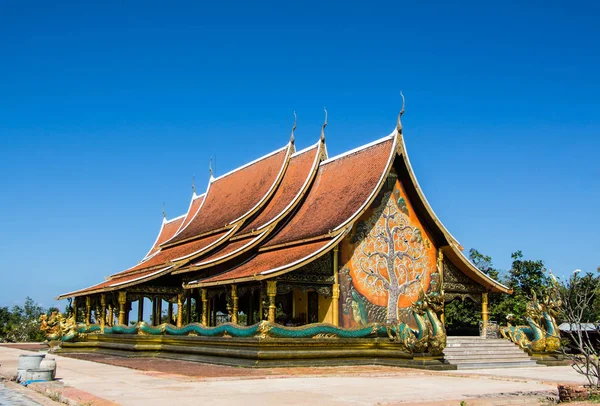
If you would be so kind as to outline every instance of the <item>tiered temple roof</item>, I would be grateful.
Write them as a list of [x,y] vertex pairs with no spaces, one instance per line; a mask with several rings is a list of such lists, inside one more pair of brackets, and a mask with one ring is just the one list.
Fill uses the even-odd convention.
[[330,251],[346,234],[361,214],[368,209],[393,166],[412,197],[433,237],[463,272],[493,292],[508,292],[507,288],[485,275],[466,259],[459,244],[434,214],[417,182],[409,162],[399,124],[397,129],[388,136],[333,158],[328,158],[323,137],[317,144],[295,153],[293,137],[286,146],[217,178],[211,176],[206,193],[199,196],[193,195],[187,213],[171,220],[164,220],[155,243],[139,264],[109,277],[106,281],[86,289],[64,294],[60,298],[74,297],[121,289],[128,286],[144,283],[163,276],[206,270],[203,276],[186,283],[184,287],[190,288],[264,279],[294,270]]

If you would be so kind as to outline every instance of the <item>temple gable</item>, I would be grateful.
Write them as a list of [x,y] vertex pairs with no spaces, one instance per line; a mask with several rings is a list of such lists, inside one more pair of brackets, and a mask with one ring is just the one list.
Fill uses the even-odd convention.
[[433,274],[437,273],[436,260],[436,249],[429,234],[416,215],[403,187],[394,171],[390,171],[384,184],[372,205],[355,224],[348,236],[341,242],[341,266],[340,272],[341,314],[342,325],[346,327],[355,327],[375,322],[388,323],[404,322],[412,324],[410,307],[426,292],[430,289]]

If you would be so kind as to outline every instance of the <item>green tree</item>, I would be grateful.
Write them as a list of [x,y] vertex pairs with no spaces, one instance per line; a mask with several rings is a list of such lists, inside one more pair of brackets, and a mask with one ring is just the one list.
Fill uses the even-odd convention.
[[10,310],[6,307],[0,308],[0,341],[22,342],[27,341],[43,341],[45,337],[40,330],[40,323],[39,319],[41,315],[45,313],[44,309],[36,303],[29,297],[27,297],[23,306],[15,305]]
[[546,271],[543,260],[524,260],[522,251],[519,250],[511,254],[513,261],[508,277],[507,283],[514,291],[515,296],[518,295],[530,295],[533,290],[537,290],[542,287],[547,286],[549,282],[548,277],[545,273]]
[[[525,322],[525,313],[527,304],[533,290],[539,293],[548,285],[548,276],[546,275],[543,261],[525,259],[521,250],[511,253],[512,262],[511,269],[507,272],[502,272],[494,267],[492,258],[473,248],[469,252],[469,258],[483,273],[513,289],[513,295],[491,293],[489,296],[488,312],[490,320],[505,324],[507,314],[513,314],[515,323],[521,324]],[[447,328],[451,331],[463,328],[475,329],[478,325],[480,319],[481,305],[467,299],[463,302],[455,300],[445,305],[445,319]]]

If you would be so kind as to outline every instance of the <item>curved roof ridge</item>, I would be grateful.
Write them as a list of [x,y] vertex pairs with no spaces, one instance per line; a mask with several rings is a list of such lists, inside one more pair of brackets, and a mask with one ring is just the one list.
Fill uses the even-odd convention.
[[[286,171],[278,185],[278,189],[284,181],[287,174],[292,163],[291,159],[306,153],[314,153],[315,155],[304,180],[298,191],[291,199],[289,203],[269,220],[255,229],[247,229],[240,227],[235,234],[240,240],[258,234],[258,237],[252,238],[252,240],[231,252],[219,256],[218,252],[206,258],[214,257],[209,261],[201,261],[190,266],[195,268],[200,265],[203,269],[208,264],[213,264],[218,261],[219,263],[224,262],[237,256],[245,251],[254,247],[265,239],[275,228],[275,227],[285,216],[299,201],[306,192],[317,171],[320,158],[320,149],[321,143],[319,142],[304,149],[297,154],[293,154],[290,158]],[[183,273],[189,270],[183,269],[174,273]],[[273,195],[274,199],[277,195],[277,191]],[[226,249],[227,245],[221,248]]]
[[74,296],[74,294],[92,289],[106,283],[106,281],[105,281],[95,284],[83,289],[80,289],[62,294],[55,298],[57,300],[61,300],[61,299]]
[[291,157],[295,157],[296,156],[304,153],[316,147],[320,144],[320,141],[316,143],[302,149],[303,150],[295,151],[291,156]]
[[409,176],[414,185],[418,195],[435,224],[437,224],[440,229],[449,242],[453,243],[460,247],[462,246],[458,241],[448,230],[437,216],[427,199],[419,184],[409,159],[403,135],[398,135],[397,129],[392,133],[399,141],[399,155],[401,155],[405,163],[408,170]]
[[[293,148],[293,144],[289,141],[285,146],[272,152],[217,178],[211,178],[207,189],[206,196],[203,200],[201,205],[191,220],[186,222],[185,226],[180,229],[175,236],[160,246],[166,247],[189,241],[214,232],[232,227],[256,212],[272,195],[282,179],[290,159]],[[219,205],[220,207],[228,202],[216,202],[230,194],[235,193],[228,184],[231,180],[230,176],[236,173],[244,175],[243,169],[254,171],[253,166],[269,174],[269,179],[262,184],[264,191],[257,192],[252,199],[246,199],[246,205],[237,206],[237,211],[219,212],[213,213]],[[237,194],[238,199],[242,199],[246,196],[253,196],[246,194]],[[253,180],[264,179],[254,174]],[[245,186],[240,186],[242,191]],[[253,206],[248,208],[249,204]]]
[[284,270],[290,271],[294,269],[288,269],[302,262],[309,260],[316,260],[321,256],[327,253],[331,249],[338,243],[340,242],[342,238],[346,235],[350,229],[349,227],[345,230],[344,230],[336,235],[323,247],[314,253],[299,260],[293,262],[289,264],[272,269],[261,272],[261,275],[269,275],[276,272]]
[[70,297],[75,297],[84,294],[91,294],[106,291],[113,290],[122,286],[123,285],[128,285],[137,283],[141,280],[148,279],[152,279],[160,276],[170,270],[173,266],[169,266],[142,273],[136,277],[128,278],[128,277],[137,275],[135,274],[123,275],[122,279],[126,279],[126,280],[114,283],[109,280],[96,284],[86,288],[62,294],[55,299],[59,300]]
[[180,219],[184,217],[186,215],[185,213],[170,219],[166,219],[166,217],[163,217],[163,222],[166,224],[168,224],[172,222]]
[[460,261],[464,263],[467,267],[469,271],[473,272],[475,278],[481,279],[478,283],[485,282],[492,287],[491,291],[501,292],[510,294],[514,291],[507,286],[497,281],[482,271],[465,256],[464,252],[460,250],[456,244],[451,243],[447,246],[450,250],[450,252],[458,257]]
[[[171,238],[161,244],[161,246],[168,244],[172,240],[178,236],[181,232],[191,224],[198,214],[202,208],[206,200],[206,196],[208,195],[213,179],[214,179],[211,174],[209,181],[206,191],[203,194],[195,196],[195,192],[193,195],[188,208],[188,212],[186,213],[186,217],[183,221],[179,228]],[[193,203],[199,198],[203,199],[195,212],[192,216],[190,220],[186,222],[188,216],[189,216]]]
[[410,181],[411,181],[417,193],[417,196],[420,200],[428,214],[446,239],[450,248],[458,258],[462,262],[476,275],[498,290],[507,293],[512,293],[511,289],[490,277],[482,271],[466,257],[462,250],[462,246],[454,236],[448,230],[437,216],[432,208],[419,184],[409,159],[403,135],[398,133],[397,127],[391,134],[398,140],[397,153],[402,156],[408,172]]
[[[203,269],[209,266],[215,265],[236,257],[240,254],[246,251],[246,250],[255,246],[263,240],[268,234],[268,230],[266,230],[256,236],[252,237],[248,237],[249,241],[244,244],[231,252],[219,255],[217,252],[213,258],[207,257],[193,264],[194,270]],[[175,274],[184,272],[179,272],[175,272]]]
[[331,161],[341,158],[341,157],[349,155],[379,144],[379,143],[393,139],[389,158],[384,170],[376,186],[372,191],[370,195],[363,203],[356,212],[352,214],[349,218],[335,228],[334,231],[336,231],[357,219],[365,209],[369,207],[375,198],[375,197],[381,188],[393,163],[396,152],[396,148],[398,140],[393,133],[376,141],[337,157],[332,158]]
[[[320,153],[319,149],[318,149],[310,172],[308,176],[298,192],[283,210],[279,213],[272,219],[256,229],[257,232],[272,224],[281,221],[282,217],[289,212],[289,210],[295,206],[298,202],[301,197],[307,192],[308,187],[316,174],[319,164],[320,157]],[[318,142],[310,147],[300,152],[305,153],[315,148],[320,148],[322,142]]]
[[231,228],[220,237],[216,240],[205,247],[195,252],[173,259],[169,262],[175,262],[183,260],[206,252],[211,249],[215,248],[218,244],[228,239],[231,235],[236,232],[238,228],[237,226]]
[[108,285],[109,288],[119,286],[125,284],[136,282],[142,279],[145,279],[155,275],[164,271],[166,271],[173,267],[172,266],[172,265],[167,267],[152,271],[152,273],[147,275],[143,275],[133,279]]
[[[243,270],[241,275],[239,275],[240,271],[244,267],[248,268],[251,263],[256,260],[262,255],[273,255],[273,251],[266,253],[260,253],[221,273],[198,280],[191,281],[186,284],[187,288],[203,286],[208,286],[249,281],[263,280],[274,276],[287,273],[299,268],[307,263],[317,259],[331,251],[342,239],[346,235],[350,228],[348,228],[334,236],[330,236],[329,240],[322,240],[311,244],[318,246],[317,248],[307,253],[295,254],[295,258],[289,262],[257,272],[253,266],[248,269]],[[302,245],[304,246],[287,247],[282,249],[283,251],[290,250],[306,250],[311,245]]]
[[[142,262],[109,276],[108,280],[139,273],[146,272],[151,269],[162,266],[166,263],[173,263],[187,259],[193,259],[214,248],[226,240],[236,231],[237,227],[234,227],[229,230],[182,244],[159,249],[156,253]],[[214,239],[207,244],[199,247],[191,248],[195,243],[199,243],[208,238],[210,240],[211,236]],[[183,249],[188,254],[176,254],[180,256],[172,255],[179,249]],[[167,257],[161,260],[158,254],[163,254]],[[152,265],[146,265],[152,259],[156,259]]]
[[285,146],[265,155],[254,160],[217,177],[212,177],[211,182],[221,179],[230,175],[238,171],[254,164],[258,162],[276,154],[286,149],[287,148],[291,148],[292,145],[293,147],[293,143],[289,142]]
[[[259,201],[251,208],[245,213],[240,216],[234,220],[230,221],[227,225],[232,225],[237,223],[245,219],[252,214],[253,214],[271,197],[272,197],[275,191],[280,184],[286,171],[290,161],[294,144],[290,142],[287,146],[288,149],[286,157],[282,166],[273,183],[269,189]],[[284,150],[283,148],[275,152],[280,152]],[[274,155],[273,153],[268,156]]]
[[373,146],[391,139],[395,137],[395,131],[389,135],[361,146],[355,148],[351,150],[337,155],[333,157],[327,159],[321,162],[321,166],[325,165],[331,162],[349,155],[356,153]]
[[[332,233],[341,229],[346,225],[354,221],[371,203],[380,189],[394,160],[396,148],[396,139],[389,136],[358,148],[329,161],[332,165],[320,165],[308,193],[296,213],[287,222],[265,245],[271,247],[283,245],[294,241],[305,240],[313,237]],[[354,174],[351,176],[345,175],[341,172]],[[341,202],[336,203],[341,198]]]
[[[165,216],[163,218],[159,232],[155,240],[150,249],[140,262],[143,262],[148,259],[155,255],[159,252],[158,242],[160,241],[161,236],[165,230],[165,226],[181,219],[186,215],[184,214],[177,217],[167,220]],[[175,231],[174,236],[177,231]]]

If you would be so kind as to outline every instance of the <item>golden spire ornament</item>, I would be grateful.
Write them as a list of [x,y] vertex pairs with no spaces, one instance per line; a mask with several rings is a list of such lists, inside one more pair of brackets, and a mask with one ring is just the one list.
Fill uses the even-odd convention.
[[324,132],[327,125],[328,119],[328,113],[326,107],[324,107],[325,117],[325,119],[324,124],[323,124],[320,138],[321,142],[324,142],[325,140],[325,132]]

